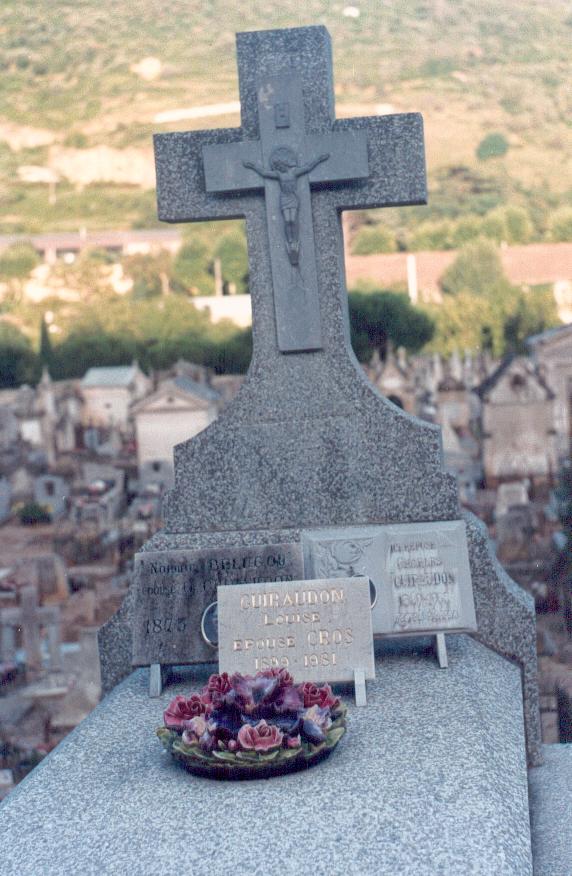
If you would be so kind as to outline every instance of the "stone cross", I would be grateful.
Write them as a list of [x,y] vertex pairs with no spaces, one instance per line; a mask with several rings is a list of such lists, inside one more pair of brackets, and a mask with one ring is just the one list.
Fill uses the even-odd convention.
[[40,671],[42,664],[40,627],[47,627],[51,671],[61,670],[61,655],[60,651],[61,635],[60,631],[61,621],[59,606],[38,606],[38,592],[36,586],[26,586],[20,590],[20,606],[16,608],[7,608],[0,610],[0,659],[8,660],[13,659],[14,653],[10,651],[10,647],[14,648],[15,643],[13,630],[17,628],[22,630],[23,646],[26,652],[26,666],[29,671]]
[[[271,288],[266,291],[273,299],[277,347],[281,353],[312,352],[326,347],[328,331],[326,310],[320,303],[320,287],[326,283],[319,256],[327,256],[332,249],[326,212],[425,203],[426,191],[422,120],[418,113],[335,121],[330,38],[323,27],[237,34],[237,42],[242,128],[155,135],[159,218],[169,222],[246,217],[250,256],[260,262],[261,246],[270,261]],[[342,239],[338,239],[332,256],[343,272]],[[265,228],[260,225],[262,202]],[[331,296],[338,290],[330,287]]]

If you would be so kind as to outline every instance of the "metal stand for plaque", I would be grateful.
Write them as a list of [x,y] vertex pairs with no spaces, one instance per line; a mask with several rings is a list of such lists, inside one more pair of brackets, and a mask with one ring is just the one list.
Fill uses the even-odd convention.
[[441,669],[445,669],[448,668],[448,659],[446,642],[444,633],[436,633],[436,650],[438,662]]
[[149,696],[153,698],[161,696],[163,685],[165,684],[167,673],[167,668],[162,666],[161,664],[150,664],[149,687]]
[[355,668],[354,673],[355,703],[357,707],[363,707],[367,705],[365,674],[365,670],[362,668]]

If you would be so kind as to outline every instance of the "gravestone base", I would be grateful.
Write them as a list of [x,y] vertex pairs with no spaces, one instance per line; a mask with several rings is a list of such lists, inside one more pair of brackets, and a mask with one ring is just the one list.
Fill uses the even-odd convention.
[[[164,752],[154,732],[171,697],[200,687],[214,667],[191,667],[179,671],[179,680],[154,701],[148,698],[148,673],[141,668],[124,680],[0,806],[0,834],[12,838],[3,853],[2,876],[59,876],[63,873],[104,874],[131,873],[151,876],[172,870],[174,861],[186,872],[248,872],[256,876],[287,876],[307,872],[309,861],[315,874],[346,873],[413,876],[462,873],[502,876],[532,876],[532,864],[520,669],[467,636],[450,637],[448,671],[438,669],[430,640],[379,642],[376,680],[368,682],[368,707],[355,708],[347,688],[348,732],[329,760],[301,774],[249,782],[215,782],[189,775]],[[555,876],[554,872],[538,871],[537,876]]]

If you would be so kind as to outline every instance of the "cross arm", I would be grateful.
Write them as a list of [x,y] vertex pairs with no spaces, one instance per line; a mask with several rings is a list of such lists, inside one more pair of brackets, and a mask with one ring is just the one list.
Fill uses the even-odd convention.
[[[224,144],[236,148],[242,146],[242,131],[238,128],[204,131],[167,133],[154,135],[155,163],[156,167],[158,214],[160,220],[174,223],[214,219],[239,218],[245,215],[247,197],[238,192],[232,192],[221,199],[207,190],[205,184],[205,167],[203,163],[203,148]],[[261,188],[261,182],[254,171],[243,170],[256,180],[256,188]]]
[[334,131],[361,131],[366,135],[369,170],[368,180],[354,182],[349,186],[342,186],[332,194],[339,209],[356,209],[423,204],[427,202],[426,174],[422,116],[418,112],[374,117],[355,118],[336,121]]

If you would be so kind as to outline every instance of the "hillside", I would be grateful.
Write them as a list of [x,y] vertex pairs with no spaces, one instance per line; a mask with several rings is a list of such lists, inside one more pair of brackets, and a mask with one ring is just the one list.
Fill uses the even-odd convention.
[[[383,217],[402,246],[402,228],[470,213],[482,215],[504,204],[524,206],[532,224],[530,239],[551,239],[553,211],[572,207],[572,93],[569,86],[571,70],[572,6],[561,0],[419,0],[411,4],[370,0],[351,6],[319,0],[307,0],[301,16],[297,0],[285,0],[279,10],[259,3],[138,0],[137,4],[119,4],[109,0],[30,0],[26,3],[4,2],[0,7],[0,31],[5,49],[0,62],[0,189],[4,199],[0,233],[27,232],[85,227],[147,227],[155,224],[151,138],[152,131],[238,125],[238,113],[160,123],[154,120],[159,113],[237,101],[234,31],[324,23],[332,34],[338,116],[419,109],[425,118],[431,193],[430,208],[389,212]],[[47,182],[28,182],[24,179],[46,179],[46,167],[60,179],[50,197]],[[490,134],[498,135],[488,158],[482,141]]]

